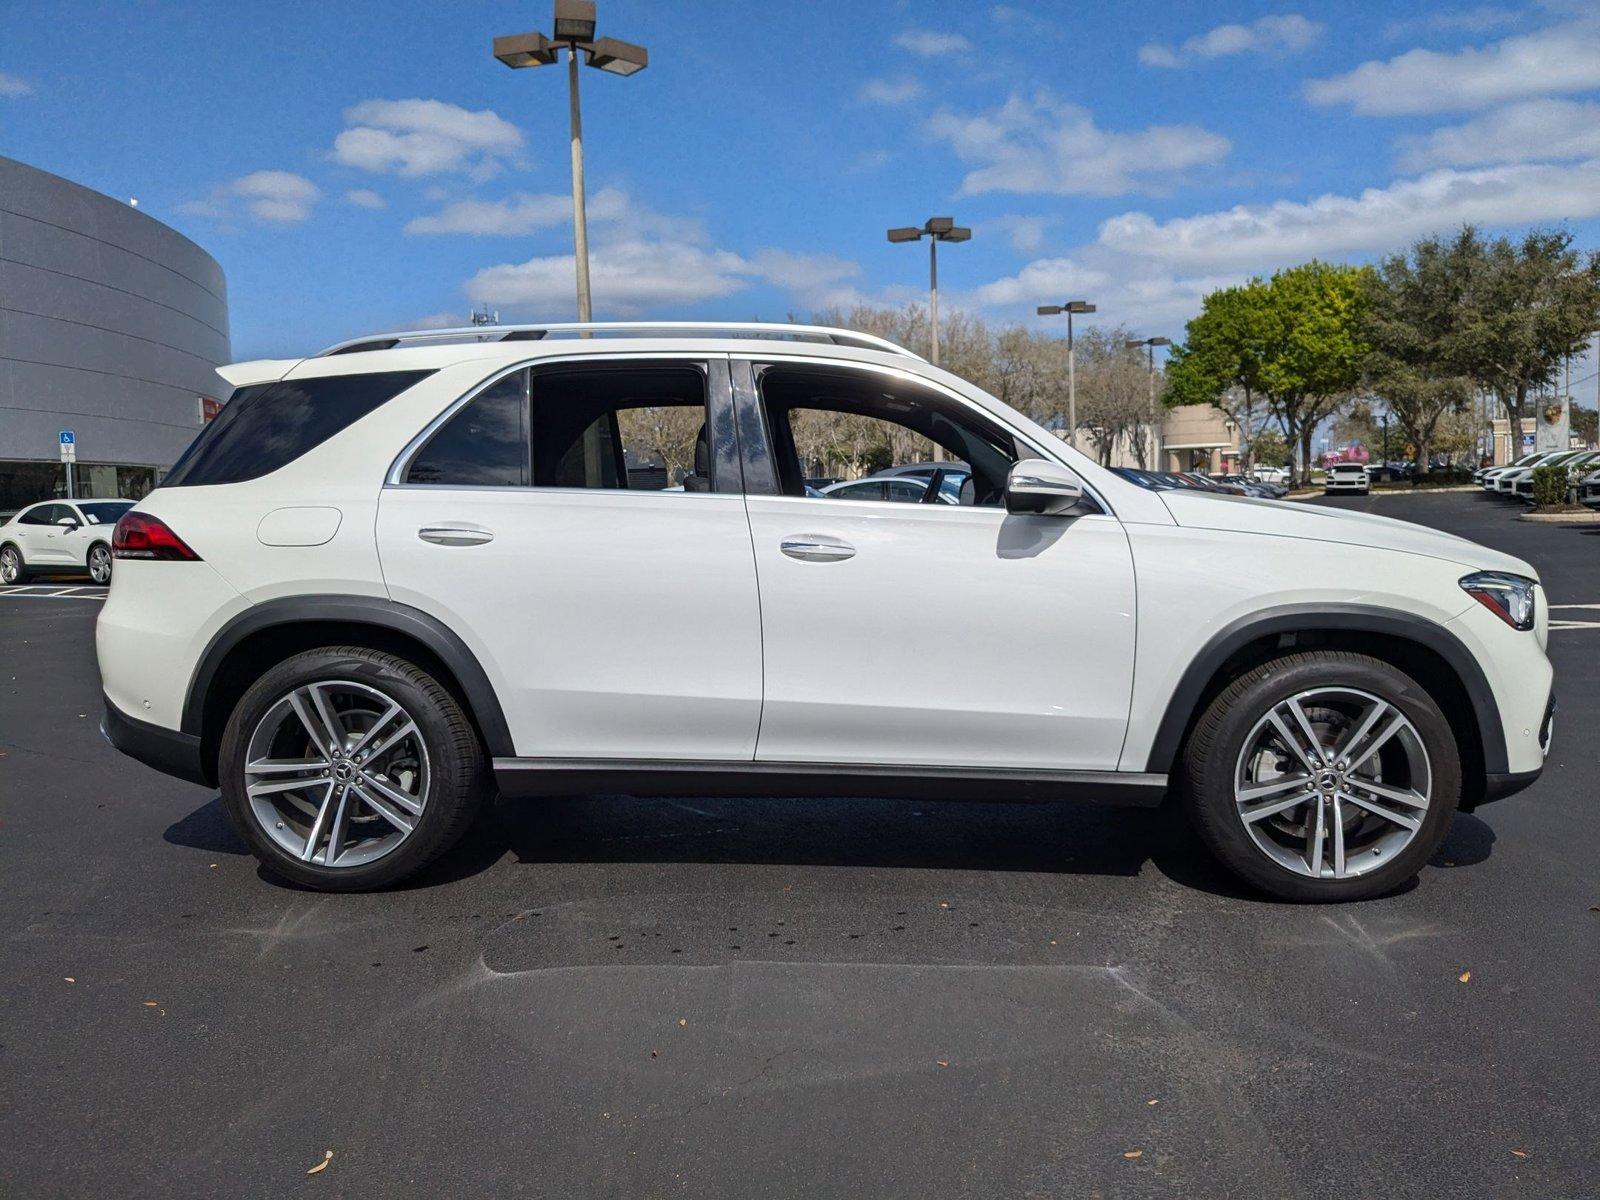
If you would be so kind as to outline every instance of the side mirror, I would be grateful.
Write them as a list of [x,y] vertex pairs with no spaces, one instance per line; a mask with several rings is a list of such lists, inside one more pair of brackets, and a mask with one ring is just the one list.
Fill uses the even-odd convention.
[[1017,462],[1009,472],[1005,494],[1007,511],[1014,514],[1067,515],[1083,501],[1084,493],[1080,480],[1068,467],[1046,460],[1028,459]]
[[57,520],[56,525],[70,531],[79,528],[79,522],[71,517],[64,517]]

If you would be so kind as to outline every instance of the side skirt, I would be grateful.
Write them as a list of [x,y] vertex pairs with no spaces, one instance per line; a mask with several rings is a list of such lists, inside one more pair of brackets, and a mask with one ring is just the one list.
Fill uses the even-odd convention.
[[494,758],[493,767],[500,792],[508,798],[608,793],[644,796],[795,797],[835,797],[1021,801],[1082,800],[1149,808],[1161,804],[1169,781],[1165,774],[1088,771],[1058,771],[840,764],[563,759]]

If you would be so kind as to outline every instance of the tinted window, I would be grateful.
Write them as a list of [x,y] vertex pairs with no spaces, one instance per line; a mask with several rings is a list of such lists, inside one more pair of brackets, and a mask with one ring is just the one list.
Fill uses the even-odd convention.
[[528,482],[528,455],[526,371],[519,371],[495,383],[453,416],[424,446],[413,459],[406,476],[407,483],[470,486],[526,486]]
[[131,502],[97,502],[95,503],[80,503],[79,507],[90,524],[113,524],[133,506]]
[[273,383],[237,389],[219,415],[191,445],[164,480],[162,486],[195,486],[231,483],[257,478],[283,467],[432,373],[412,371],[349,375]]
[[57,517],[57,510],[60,506],[47,504],[38,506],[25,512],[18,518],[19,523],[33,525],[51,525]]

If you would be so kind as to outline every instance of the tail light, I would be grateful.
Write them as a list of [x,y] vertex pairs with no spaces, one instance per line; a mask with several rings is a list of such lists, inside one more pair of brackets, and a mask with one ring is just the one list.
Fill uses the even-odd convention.
[[200,561],[200,557],[165,523],[150,514],[130,510],[119,519],[113,533],[112,548],[113,558],[171,561]]

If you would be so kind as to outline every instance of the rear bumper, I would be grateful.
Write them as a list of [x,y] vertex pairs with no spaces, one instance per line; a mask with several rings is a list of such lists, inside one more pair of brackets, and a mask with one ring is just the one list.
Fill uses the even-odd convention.
[[174,777],[206,786],[213,786],[202,765],[201,742],[198,736],[167,729],[127,716],[106,697],[101,732],[116,749],[145,764]]

